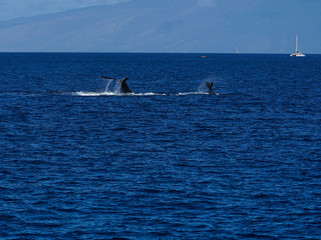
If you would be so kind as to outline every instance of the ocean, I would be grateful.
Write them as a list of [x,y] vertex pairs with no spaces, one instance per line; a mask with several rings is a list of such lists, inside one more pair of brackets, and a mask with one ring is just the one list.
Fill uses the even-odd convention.
[[[308,55],[304,58],[292,58],[288,55],[232,54],[82,53],[0,53],[0,239],[189,239],[321,239],[321,55]],[[117,85],[100,77],[102,75],[117,78],[129,77],[128,84],[135,94],[121,94]],[[214,83],[213,90],[216,94],[210,96],[205,81]]]

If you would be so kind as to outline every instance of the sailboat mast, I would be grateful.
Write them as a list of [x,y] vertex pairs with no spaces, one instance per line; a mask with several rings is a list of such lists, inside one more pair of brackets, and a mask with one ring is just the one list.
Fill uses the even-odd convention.
[[293,57],[291,56],[300,57],[305,57],[305,55],[303,53],[299,52],[298,47],[298,35],[296,35],[296,46],[295,53],[291,53],[290,56]]

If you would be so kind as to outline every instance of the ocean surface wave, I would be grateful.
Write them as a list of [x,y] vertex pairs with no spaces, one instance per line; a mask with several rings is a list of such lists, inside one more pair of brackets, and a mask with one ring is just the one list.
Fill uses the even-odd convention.
[[[0,55],[0,163],[0,239],[221,239],[319,239],[321,210],[321,146],[321,84],[320,55],[313,55],[300,59],[291,58],[287,55],[207,54],[205,60],[198,54],[101,54],[9,53]],[[130,77],[127,83],[136,94],[117,94],[117,88],[109,85],[114,91],[106,91],[108,82],[101,80],[100,75]],[[205,81],[214,82],[214,95],[209,95]]]

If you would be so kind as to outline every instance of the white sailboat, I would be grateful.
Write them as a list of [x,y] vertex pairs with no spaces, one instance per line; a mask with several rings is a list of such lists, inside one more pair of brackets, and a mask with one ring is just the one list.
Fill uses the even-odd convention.
[[290,56],[293,57],[291,56],[298,57],[305,57],[305,55],[298,50],[298,35],[296,35],[296,48],[295,53],[291,53]]

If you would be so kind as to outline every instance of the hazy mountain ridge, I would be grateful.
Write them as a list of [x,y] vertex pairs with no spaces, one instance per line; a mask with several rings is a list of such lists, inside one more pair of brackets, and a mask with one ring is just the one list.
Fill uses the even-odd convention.
[[[321,18],[318,14],[321,7],[316,0],[304,5],[299,14],[291,14],[298,9],[296,5],[290,6],[281,3],[276,6],[276,1],[248,0],[242,3],[238,0],[229,0],[230,5],[223,1],[216,1],[215,5],[201,6],[197,0],[164,0],[155,2],[148,0],[135,0],[112,5],[106,5],[70,10],[55,14],[42,15],[34,17],[17,19],[6,22],[0,22],[0,51],[26,51],[36,52],[40,51],[79,52],[233,52],[237,46],[241,52],[289,52],[293,50],[295,34],[300,33],[302,51],[309,51],[303,46],[311,46],[311,52],[315,48],[321,52],[318,42],[321,41],[320,33],[315,36],[313,29],[318,28],[318,23]],[[298,2],[302,0],[294,0]]]

